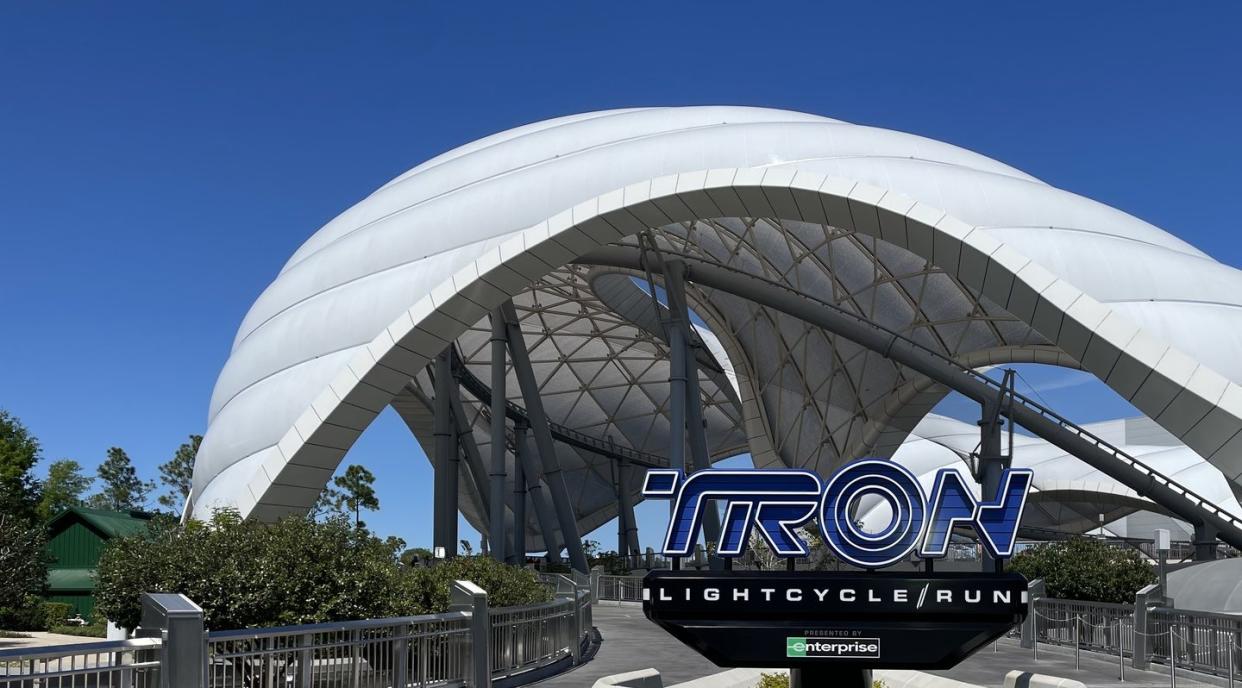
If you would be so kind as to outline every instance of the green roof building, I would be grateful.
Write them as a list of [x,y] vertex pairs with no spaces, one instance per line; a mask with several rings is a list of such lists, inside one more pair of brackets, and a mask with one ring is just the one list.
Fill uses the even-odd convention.
[[71,507],[53,518],[48,524],[47,550],[51,558],[48,574],[48,601],[72,604],[74,611],[89,621],[94,608],[94,572],[104,546],[109,539],[144,532],[152,515],[137,511],[123,512]]

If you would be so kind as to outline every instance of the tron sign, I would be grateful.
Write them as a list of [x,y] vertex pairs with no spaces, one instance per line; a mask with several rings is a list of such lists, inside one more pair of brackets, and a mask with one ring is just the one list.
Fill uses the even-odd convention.
[[[663,545],[665,556],[689,556],[701,528],[703,515],[713,499],[725,504],[719,555],[727,558],[741,556],[754,526],[775,554],[785,557],[807,556],[810,550],[794,530],[818,515],[819,529],[827,546],[843,560],[865,569],[889,566],[915,552],[922,558],[938,558],[946,555],[950,534],[955,526],[972,526],[993,558],[1011,557],[1033,473],[1028,469],[1004,469],[998,498],[979,502],[955,469],[940,469],[928,500],[915,476],[895,461],[864,459],[845,465],[824,484],[815,473],[799,469],[703,470],[686,476],[679,470],[649,469],[643,488],[645,497],[674,499],[673,512]],[[859,499],[870,494],[883,500],[890,507],[891,521],[878,532],[867,532],[853,518]]]

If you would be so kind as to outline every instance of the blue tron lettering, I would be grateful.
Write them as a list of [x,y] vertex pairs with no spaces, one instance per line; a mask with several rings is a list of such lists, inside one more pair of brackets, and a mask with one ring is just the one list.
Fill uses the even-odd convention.
[[[742,555],[754,528],[778,556],[806,556],[810,550],[794,530],[818,515],[820,531],[827,545],[844,560],[861,567],[880,569],[914,553],[923,558],[940,558],[947,554],[949,537],[954,527],[973,526],[984,546],[992,557],[1011,557],[1033,474],[1030,469],[1005,469],[998,498],[980,502],[955,469],[939,469],[928,501],[916,477],[895,461],[864,459],[845,465],[823,485],[815,472],[794,469],[704,470],[685,476],[680,470],[649,469],[642,489],[645,497],[674,500],[662,551],[667,556],[689,556],[701,530],[704,515],[715,500],[724,504],[724,522],[717,554],[730,558]],[[868,532],[855,520],[860,498],[878,498],[889,506],[890,521],[877,532]]]

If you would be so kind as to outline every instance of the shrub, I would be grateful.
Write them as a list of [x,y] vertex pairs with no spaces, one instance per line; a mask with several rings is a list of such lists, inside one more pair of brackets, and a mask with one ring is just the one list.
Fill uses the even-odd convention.
[[[789,688],[790,684],[790,677],[786,674],[780,674],[762,673],[757,688]],[[881,680],[873,680],[872,688],[886,688],[886,684]]]
[[460,557],[440,562],[433,566],[408,570],[409,586],[407,590],[410,596],[404,600],[403,607],[411,614],[436,613],[448,610],[451,586],[455,580],[469,580],[488,592],[488,603],[490,607],[518,606],[541,603],[550,600],[550,592],[538,580],[532,571],[500,563],[489,557],[480,555],[471,557]]
[[235,512],[221,511],[208,522],[191,522],[184,526],[171,522],[154,524],[143,534],[110,540],[97,567],[96,608],[101,615],[131,630],[140,622],[140,595],[145,592],[175,592],[184,594],[203,608],[208,628],[225,629],[299,624],[420,614],[447,610],[451,580],[469,579],[488,591],[493,607],[547,600],[547,593],[531,573],[481,557],[458,558],[429,568],[409,568],[399,564],[398,553],[404,544],[395,539],[382,540],[341,518],[322,522],[292,516],[270,525],[241,520]]
[[41,606],[41,613],[43,617],[45,628],[64,625],[74,607],[67,603],[44,601]]
[[42,606],[42,599],[34,596],[28,596],[21,602],[19,606],[13,607],[0,608],[0,628],[18,631],[43,631],[47,629],[46,615]]
[[83,626],[73,625],[59,625],[50,627],[48,630],[53,633],[64,635],[98,638],[106,638],[107,632],[106,625],[97,624]]
[[1117,548],[1095,539],[1079,537],[1068,540],[1041,544],[1023,551],[1010,560],[1009,568],[1031,580],[1041,578],[1045,581],[1048,596],[1054,598],[1116,603],[1133,602],[1135,593],[1143,587],[1156,581],[1157,576],[1151,565],[1142,560],[1137,550]]

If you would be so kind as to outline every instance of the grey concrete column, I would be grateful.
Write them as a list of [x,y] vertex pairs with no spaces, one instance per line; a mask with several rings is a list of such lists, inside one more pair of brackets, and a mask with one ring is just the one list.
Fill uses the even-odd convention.
[[[517,459],[521,464],[530,498],[535,508],[537,521],[547,549],[549,561],[554,562],[560,561],[557,519],[549,498],[544,490],[538,465],[530,455],[526,423],[520,423],[515,430]],[[523,548],[520,552],[525,553],[524,537],[523,533]]]
[[142,593],[140,600],[141,608],[140,637],[163,637],[163,643],[159,650],[160,658],[160,685],[172,688],[200,688],[205,685],[205,668],[208,664],[204,613],[198,605],[184,595],[171,593]]
[[1021,625],[1020,647],[1030,649],[1035,646],[1037,626],[1036,603],[1046,595],[1046,586],[1043,579],[1038,579],[1028,582],[1027,609],[1027,615]]
[[435,359],[434,376],[435,398],[434,402],[435,470],[433,482],[433,548],[443,548],[446,556],[455,555],[457,543],[456,532],[458,454],[454,434],[454,422],[449,391],[453,383],[451,368],[450,352],[446,349]]
[[555,451],[555,447],[527,351],[524,338],[519,328],[517,314],[510,300],[501,306],[506,323],[510,354],[540,456],[544,480],[548,486],[555,509],[563,543],[568,553],[571,566],[574,570],[586,573],[589,568],[583,549],[567,487]]
[[469,634],[470,662],[467,685],[471,688],[489,688],[492,684],[490,665],[491,654],[490,650],[491,634],[490,612],[487,592],[470,581],[457,580],[450,590],[450,611],[465,612],[470,613],[470,630]]
[[513,517],[512,538],[510,550],[511,563],[521,566],[525,563],[526,547],[525,543],[526,525],[526,480],[523,468],[523,463],[519,455],[520,449],[526,443],[526,429],[524,424],[520,422],[514,425],[514,442],[515,448],[520,448],[515,451],[513,485]]
[[498,310],[491,313],[491,418],[490,525],[490,539],[492,543],[492,555],[498,561],[505,561],[505,507],[506,455],[505,447],[506,357],[507,336],[503,315]]

